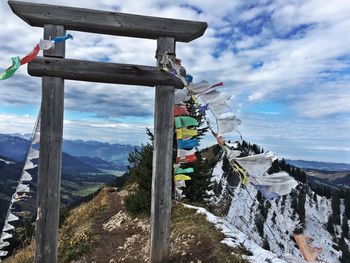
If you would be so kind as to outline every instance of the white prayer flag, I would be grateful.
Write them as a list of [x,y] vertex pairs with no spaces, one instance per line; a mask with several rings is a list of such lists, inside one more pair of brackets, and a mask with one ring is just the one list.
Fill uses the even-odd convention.
[[15,227],[7,222],[6,220],[2,231],[9,231],[15,229]]
[[227,100],[222,100],[224,101],[216,101],[208,104],[208,105],[210,109],[214,114],[215,116],[219,116],[223,114],[223,113],[227,111],[228,107]]
[[221,135],[229,133],[233,131],[237,128],[237,126],[241,124],[241,121],[233,114],[223,114],[216,119],[217,121],[217,131],[218,137],[223,136]]
[[274,153],[270,152],[265,152],[267,153],[264,153],[248,156],[247,157],[235,158],[235,160],[243,169],[247,171],[250,176],[261,176],[270,168],[272,164],[277,158],[277,157]]
[[31,160],[39,158],[39,151],[31,147],[29,152],[28,155],[27,159]]
[[19,218],[15,215],[10,212],[9,213],[7,217],[7,222],[10,222],[19,220]]
[[250,181],[253,182],[251,183],[258,185],[269,186],[268,191],[271,192],[275,193],[279,195],[285,195],[290,193],[292,189],[294,189],[298,184],[298,182],[286,172],[282,171],[277,173],[265,175],[265,176],[256,177]]
[[1,237],[0,239],[3,240],[7,239],[12,238],[12,235],[6,232],[2,232]]
[[241,154],[241,151],[237,150],[230,149],[229,147],[225,146],[224,147],[226,151],[226,155],[229,161],[232,161],[233,160]]
[[0,250],[0,257],[5,257],[8,253],[9,252]]
[[27,192],[25,193],[30,192],[30,190],[29,185],[24,184],[20,183],[19,183],[16,189],[16,193]]
[[45,40],[41,39],[39,43],[39,46],[40,50],[47,50],[52,48],[56,45],[50,40]]
[[7,241],[0,240],[0,250],[4,248],[5,247],[10,245],[11,244]]
[[36,132],[33,137],[32,142],[33,145],[40,143],[40,133],[38,133]]
[[23,171],[22,178],[21,176],[20,182],[28,181],[32,181],[32,178],[31,173],[30,175],[27,171]]
[[187,90],[183,89],[177,89],[176,91],[175,89],[174,102],[175,104],[179,104],[183,103],[191,98],[190,97],[188,94]]
[[186,184],[184,180],[179,180],[181,181],[176,181],[175,183],[175,187],[178,188],[182,187],[186,187]]
[[36,165],[34,165],[33,162],[29,161],[31,160],[26,160],[25,164],[23,169],[26,170],[32,169],[36,167],[38,166]]
[[209,83],[206,81],[201,81],[201,82],[190,85],[189,89],[195,94],[199,94],[204,92],[208,90],[210,87]]

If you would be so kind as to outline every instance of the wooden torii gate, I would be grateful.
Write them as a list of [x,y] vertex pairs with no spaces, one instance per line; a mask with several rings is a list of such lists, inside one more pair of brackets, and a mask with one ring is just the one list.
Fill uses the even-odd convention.
[[37,196],[37,216],[35,236],[36,246],[35,262],[40,263],[57,263],[57,242],[58,236],[62,146],[64,100],[64,79],[109,83],[149,86],[156,86],[155,97],[154,144],[152,182],[151,228],[150,249],[150,256],[151,262],[163,263],[168,261],[170,233],[172,170],[173,122],[174,89],[183,87],[183,83],[175,77],[160,70],[159,66],[162,55],[166,51],[174,60],[176,41],[189,42],[203,35],[207,27],[207,23],[192,21],[145,16],[61,6],[29,3],[9,0],[8,2],[13,12],[30,25],[44,28],[44,39],[64,35],[66,30],[71,30],[130,37],[157,39],[157,67],[137,65],[96,62],[80,60],[65,59],[65,43],[58,43],[53,50],[44,51],[44,57],[39,57],[28,65],[28,73],[33,76],[42,77],[42,92],[39,172]]

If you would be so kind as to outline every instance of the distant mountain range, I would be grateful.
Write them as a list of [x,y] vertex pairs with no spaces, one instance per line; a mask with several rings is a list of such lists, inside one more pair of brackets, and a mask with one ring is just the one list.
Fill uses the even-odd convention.
[[285,160],[289,164],[303,169],[306,173],[309,184],[315,187],[320,186],[325,186],[329,187],[334,190],[342,188],[343,189],[350,189],[350,164],[346,163],[317,162],[317,161],[292,160]]
[[[75,141],[69,140],[63,140],[62,167],[61,204],[64,206],[78,200],[82,197],[94,192],[101,186],[106,183],[110,182],[119,174],[126,170],[128,163],[127,159],[129,152],[133,151],[137,147],[129,145],[112,144],[90,141],[85,141],[79,140]],[[14,192],[20,176],[29,145],[30,136],[24,136],[0,134],[0,228],[6,213],[10,198]],[[31,198],[26,202],[19,202],[20,211],[29,211],[32,216],[35,212],[37,172],[37,167],[30,172],[33,177],[33,181],[29,183],[31,190]]]
[[297,167],[302,168],[314,169],[318,170],[327,171],[350,171],[350,163],[342,163],[322,162],[315,161],[295,160],[288,160],[287,158],[286,162]]
[[[112,144],[94,141],[72,140],[63,140],[63,152],[64,152],[79,159],[100,169],[115,170],[126,170],[128,163],[127,157],[129,153],[135,149],[139,149],[141,147],[129,145]],[[0,134],[0,155],[19,161],[23,161],[25,157],[29,142],[30,135],[22,135],[16,134],[12,135],[4,134]]]

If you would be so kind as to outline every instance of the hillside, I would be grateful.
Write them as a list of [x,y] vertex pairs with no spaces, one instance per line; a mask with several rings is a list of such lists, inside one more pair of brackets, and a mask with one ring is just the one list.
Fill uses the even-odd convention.
[[350,189],[350,164],[346,163],[319,162],[314,161],[294,160],[288,160],[284,160],[289,164],[302,169],[307,173],[309,183],[314,187],[321,186],[325,186],[330,187],[333,189]]
[[[302,255],[293,238],[293,234],[303,234],[314,239],[312,246],[323,248],[318,258],[319,262],[336,263],[348,263],[349,237],[350,200],[347,192],[328,191],[327,189],[313,191],[308,184],[307,175],[301,170],[282,161],[276,160],[270,169],[270,173],[285,170],[300,183],[290,194],[268,201],[260,194],[252,184],[241,186],[238,173],[233,171],[221,149],[216,145],[200,153],[205,159],[211,182],[207,202],[197,202],[203,207],[195,206],[186,198],[181,202],[173,202],[171,246],[171,262],[227,262],[282,263],[291,262],[286,258],[292,254],[302,261]],[[149,219],[146,215],[134,217],[127,214],[124,205],[123,198],[129,193],[125,190],[118,192],[113,188],[104,188],[95,199],[72,210],[61,229],[60,253],[60,262],[90,263],[95,262],[148,262]],[[148,144],[137,157],[139,161],[138,166],[129,169],[128,174],[141,175],[138,182],[143,184],[145,190],[150,188],[151,158],[152,149]],[[8,262],[27,262],[24,258],[33,258],[29,247]],[[256,145],[245,144],[241,150],[245,154],[255,154],[251,149],[260,150]],[[147,203],[147,192],[141,192],[140,203]]]
[[[59,253],[59,262],[91,263],[96,262],[127,262],[131,263],[144,262],[149,262],[148,252],[149,224],[147,217],[130,217],[125,211],[122,198],[127,195],[127,191],[118,192],[113,188],[104,188],[94,199],[72,210],[66,219],[60,230]],[[196,210],[185,207],[181,204],[174,203],[172,219],[171,252],[170,258],[171,262],[182,262],[243,263],[248,261],[244,260],[241,255],[246,251],[241,248],[232,248],[220,242],[226,237],[212,223],[207,222],[205,215],[196,213]],[[21,250],[14,256],[3,261],[7,263],[31,263],[33,259],[34,248],[32,242],[31,245]]]
[[[115,174],[103,172],[96,168],[79,160],[63,152],[62,165],[61,196],[61,205],[66,206],[76,201],[89,194],[95,192],[100,187],[106,183],[110,182],[115,178]],[[10,198],[14,193],[24,164],[15,160],[2,156],[0,158],[0,227],[2,228],[4,218],[6,214]],[[36,194],[37,172],[37,168],[30,171],[33,179],[29,184],[31,189],[30,198],[24,202],[18,202],[16,205],[18,211],[26,211],[28,219],[36,214]]]
[[[228,165],[226,160],[220,152],[216,157],[217,163],[213,170],[212,179],[214,186],[214,195],[211,200],[218,206],[231,226],[235,227],[247,235],[254,242],[260,246],[266,248],[280,257],[288,253],[292,253],[302,258],[302,255],[297,247],[292,235],[296,233],[302,233],[314,239],[313,246],[322,248],[319,259],[329,263],[348,262],[342,255],[340,246],[342,238],[348,236],[349,232],[344,233],[342,224],[348,224],[348,217],[344,214],[350,206],[349,199],[345,200],[335,196],[331,198],[319,195],[312,191],[306,182],[306,178],[288,195],[276,199],[275,201],[269,202],[250,184],[245,188],[238,183],[237,176]],[[340,222],[330,221],[333,216],[338,217]],[[298,168],[292,168],[294,172],[299,175]],[[348,238],[345,238],[348,248],[350,244]],[[336,216],[333,211],[337,211]]]

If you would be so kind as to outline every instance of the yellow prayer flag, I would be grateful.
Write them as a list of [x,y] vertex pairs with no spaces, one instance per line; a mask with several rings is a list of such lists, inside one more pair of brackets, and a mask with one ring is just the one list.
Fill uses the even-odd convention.
[[176,138],[177,140],[184,139],[189,139],[193,137],[198,135],[198,131],[197,130],[193,130],[185,128],[181,128],[183,129],[176,129]]
[[174,176],[175,183],[176,181],[180,181],[184,180],[183,181],[187,180],[191,180],[191,177],[188,176],[184,174],[178,174]]

